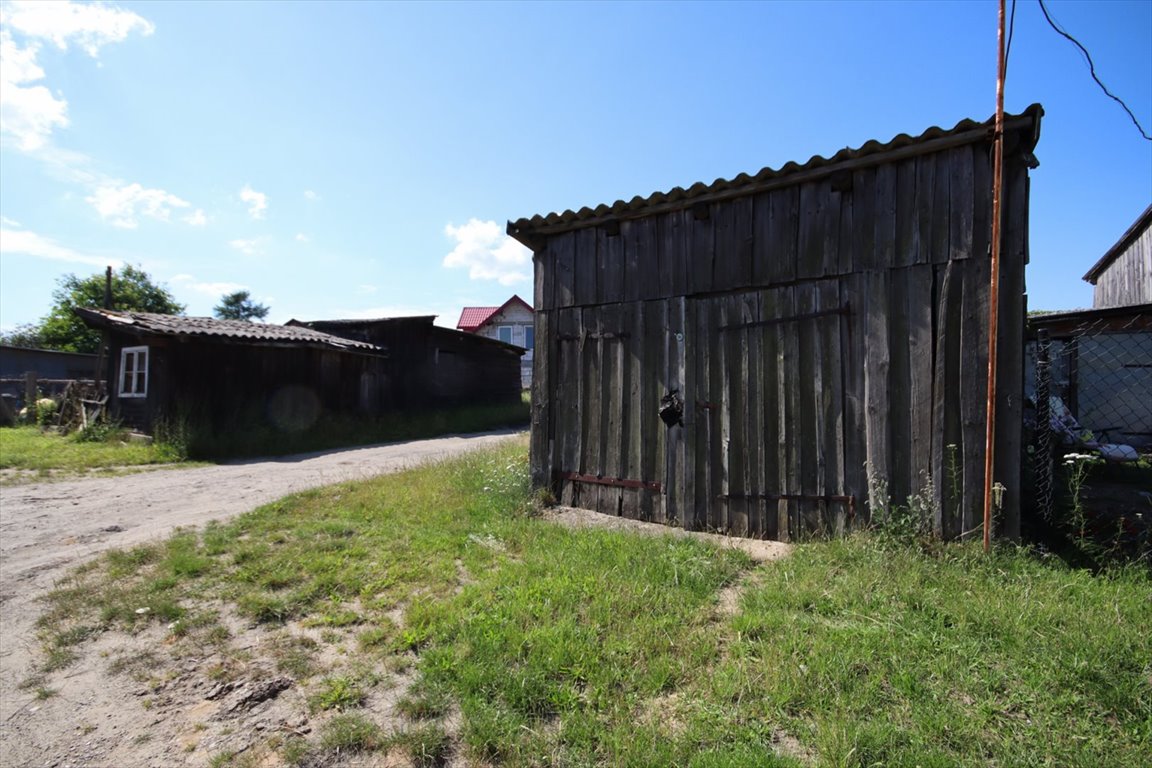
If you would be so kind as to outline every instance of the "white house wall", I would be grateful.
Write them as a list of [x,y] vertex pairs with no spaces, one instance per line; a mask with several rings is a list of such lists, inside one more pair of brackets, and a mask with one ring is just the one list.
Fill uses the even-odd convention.
[[521,357],[521,381],[524,388],[530,387],[531,383],[534,351],[527,342],[526,330],[534,327],[534,316],[532,312],[517,303],[492,316],[485,325],[476,330],[477,334],[485,337],[500,340],[499,329],[503,326],[511,327],[511,343],[529,350]]

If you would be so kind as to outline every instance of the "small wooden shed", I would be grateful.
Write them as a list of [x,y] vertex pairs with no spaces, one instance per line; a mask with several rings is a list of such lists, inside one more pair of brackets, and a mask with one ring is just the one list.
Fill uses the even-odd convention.
[[96,309],[79,308],[74,311],[90,326],[107,332],[110,370],[109,406],[116,419],[150,433],[159,419],[194,413],[215,428],[226,428],[256,416],[287,430],[306,429],[326,413],[367,414],[378,412],[386,399],[385,388],[365,385],[385,377],[386,350],[378,345],[349,340],[311,329],[240,321]]
[[1082,278],[1094,286],[1093,307],[1097,309],[1138,305],[1152,302],[1152,205],[1149,205],[1123,235],[1093,266]]
[[[844,529],[889,498],[899,504],[920,500],[932,511],[937,532],[948,538],[979,531],[982,509],[990,264],[992,124],[965,120],[951,129],[936,128],[770,170],[602,206],[511,221],[506,231],[534,251],[536,341],[530,454],[534,485],[553,489],[562,502],[614,515],[778,540]],[[1013,537],[1019,530],[1022,369],[1028,227],[1028,176],[1044,110],[1035,105],[1006,121],[999,335],[995,480],[1005,486],[999,531]]]

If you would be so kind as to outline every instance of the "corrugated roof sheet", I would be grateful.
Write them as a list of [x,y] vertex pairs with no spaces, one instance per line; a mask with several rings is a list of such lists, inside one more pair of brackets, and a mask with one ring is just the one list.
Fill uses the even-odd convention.
[[[535,216],[508,222],[507,231],[511,237],[528,239],[536,230],[544,228],[557,231],[576,229],[600,220],[625,215],[642,215],[647,209],[659,207],[686,207],[698,199],[728,193],[738,194],[742,189],[805,172],[828,168],[849,161],[887,153],[934,140],[955,137],[968,132],[992,129],[994,119],[980,122],[965,118],[949,130],[934,126],[915,137],[902,133],[884,144],[872,139],[859,148],[844,148],[828,159],[817,154],[801,165],[790,161],[779,169],[765,168],[753,175],[742,173],[730,180],[719,178],[710,184],[698,182],[685,189],[679,186],[667,192],[656,192],[646,197],[635,196],[630,201],[618,200],[612,204]],[[1005,115],[1007,130],[1009,121],[1022,125],[1027,122],[1035,126],[1033,134],[1038,137],[1038,120],[1044,114],[1041,105],[1033,104],[1019,115]]]
[[245,321],[96,309],[78,308],[76,313],[88,323],[99,327],[129,329],[151,334],[261,343],[292,343],[328,347],[337,349],[379,352],[383,348],[367,343],[348,340],[306,327],[266,324]]

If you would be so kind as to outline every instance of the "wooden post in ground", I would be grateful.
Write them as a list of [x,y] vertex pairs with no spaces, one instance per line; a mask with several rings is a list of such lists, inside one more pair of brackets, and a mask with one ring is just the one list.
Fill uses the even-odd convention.
[[26,412],[33,422],[37,421],[38,379],[36,371],[27,371],[25,374],[25,397],[24,397]]

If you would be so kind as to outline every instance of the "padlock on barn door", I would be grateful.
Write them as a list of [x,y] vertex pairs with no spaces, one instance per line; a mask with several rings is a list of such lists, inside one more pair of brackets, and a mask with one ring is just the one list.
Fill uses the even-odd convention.
[[659,415],[664,424],[668,427],[679,426],[683,426],[683,401],[679,394],[679,389],[675,388],[668,391],[661,399],[659,409]]

